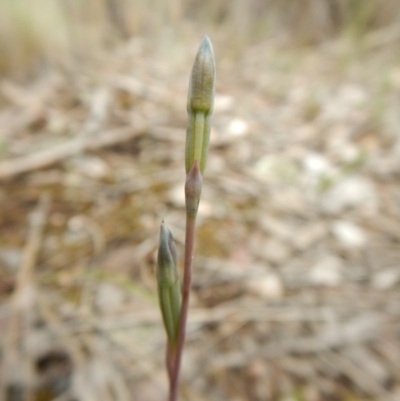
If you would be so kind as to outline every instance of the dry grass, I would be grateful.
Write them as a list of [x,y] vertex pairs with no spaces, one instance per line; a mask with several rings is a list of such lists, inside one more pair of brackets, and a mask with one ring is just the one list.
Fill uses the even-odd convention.
[[211,1],[204,2],[196,0],[185,2],[178,0],[159,1],[155,0],[145,2],[138,0],[61,0],[57,1],[47,0],[1,0],[0,5],[0,73],[20,78],[40,74],[51,65],[81,66],[82,62],[92,59],[122,40],[138,35],[150,37],[157,41],[164,35],[174,31],[178,38],[186,33],[184,28],[189,23],[207,31],[218,32],[225,45],[233,52],[241,51],[245,45],[263,39],[277,36],[292,44],[305,44],[316,43],[345,35],[355,38],[377,29],[396,25],[400,15],[400,4],[395,0],[339,0],[331,1],[309,0],[271,0],[266,2],[261,0]]

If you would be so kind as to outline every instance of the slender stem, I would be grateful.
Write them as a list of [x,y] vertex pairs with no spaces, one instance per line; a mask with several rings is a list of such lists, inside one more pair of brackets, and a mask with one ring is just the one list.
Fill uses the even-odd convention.
[[166,364],[168,376],[169,383],[171,384],[173,371],[174,359],[173,361],[174,355],[174,350],[169,341],[168,341],[166,349]]
[[186,219],[185,251],[184,260],[184,268],[182,294],[182,302],[178,333],[176,349],[174,354],[170,386],[169,401],[177,401],[178,397],[179,379],[181,361],[185,339],[187,317],[188,313],[190,291],[191,285],[191,275],[194,249],[195,235],[195,228],[196,216],[188,216],[187,214]]

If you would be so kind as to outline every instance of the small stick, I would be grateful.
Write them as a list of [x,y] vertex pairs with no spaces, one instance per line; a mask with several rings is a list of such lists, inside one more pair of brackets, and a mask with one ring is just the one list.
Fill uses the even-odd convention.
[[123,127],[114,129],[100,133],[96,137],[90,136],[80,135],[61,144],[57,145],[22,156],[6,160],[0,162],[0,181],[10,179],[17,175],[46,167],[78,154],[82,153],[86,151],[91,151],[118,144],[119,143],[130,140],[136,136],[140,135],[143,131],[145,126],[143,125],[135,129]]
[[[19,345],[24,329],[29,332],[32,321],[32,310],[35,300],[35,284],[34,271],[40,251],[51,200],[49,193],[43,193],[36,208],[31,217],[28,237],[24,250],[21,264],[16,281],[16,286],[12,301],[12,313],[6,334],[5,343],[3,350],[3,357],[0,374],[2,375],[4,380],[0,382],[0,399],[6,399],[6,382],[5,377],[9,377],[10,367],[12,372],[16,367],[22,368],[22,372],[26,374],[28,380],[29,386],[32,384],[33,366],[30,359],[26,362],[21,356],[23,351]],[[31,401],[33,398],[30,386],[23,396],[23,401]]]

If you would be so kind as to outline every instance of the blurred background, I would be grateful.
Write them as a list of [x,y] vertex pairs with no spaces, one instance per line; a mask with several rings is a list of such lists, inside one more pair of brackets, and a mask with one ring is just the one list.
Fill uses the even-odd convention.
[[172,231],[182,259],[184,234],[184,151],[187,87],[192,64],[203,34],[207,33],[213,42],[217,66],[217,84],[208,167],[205,174],[198,223],[192,297],[182,375],[181,400],[318,401],[399,400],[400,389],[400,3],[396,0],[188,0],[0,0],[0,401],[158,401],[166,398],[167,386],[164,365],[165,336],[157,304],[154,268],[159,226],[163,218]]

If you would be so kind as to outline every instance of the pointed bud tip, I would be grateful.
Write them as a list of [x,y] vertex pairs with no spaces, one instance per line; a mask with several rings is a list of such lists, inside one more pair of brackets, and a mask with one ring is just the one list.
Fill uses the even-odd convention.
[[173,282],[177,276],[177,255],[176,248],[174,242],[172,233],[168,227],[163,223],[161,223],[160,231],[160,235],[157,260],[157,274],[159,282]]
[[205,53],[205,52],[209,53],[210,51],[213,56],[213,48],[211,40],[207,34],[203,36],[200,46],[199,51],[200,52]]
[[208,35],[205,35],[202,39],[201,43],[198,50],[196,58],[197,60],[201,59],[202,61],[202,65],[204,62],[204,67],[208,73],[212,73],[215,74],[215,61],[213,47],[212,43]]
[[176,264],[176,251],[175,247],[172,233],[170,229],[165,225],[163,220],[160,226],[160,232],[159,253],[159,257],[162,259],[167,259],[170,257],[172,257],[174,263]]
[[216,71],[214,54],[211,41],[206,34],[203,38],[196,56],[191,75],[189,87],[187,108],[189,112],[195,112],[212,113],[214,100],[214,89]]
[[172,236],[172,234],[167,226],[165,224],[163,219],[160,226],[160,240],[167,239],[171,236]]

